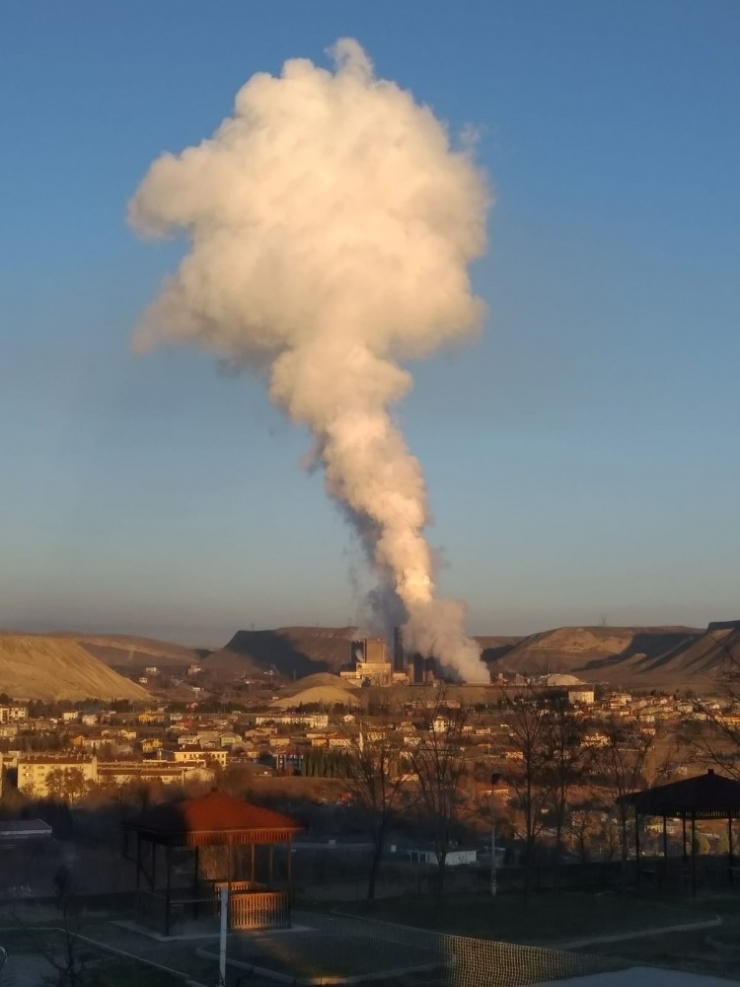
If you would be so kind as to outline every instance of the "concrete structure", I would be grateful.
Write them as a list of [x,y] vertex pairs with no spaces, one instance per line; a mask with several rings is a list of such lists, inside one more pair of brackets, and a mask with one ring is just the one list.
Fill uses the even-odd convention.
[[[449,867],[475,864],[477,860],[477,851],[474,849],[464,849],[458,848],[448,850],[445,859],[445,866]],[[437,866],[437,857],[434,849],[418,848],[413,848],[402,851],[407,859],[414,863],[418,863],[433,866]]]
[[164,761],[169,761],[178,764],[189,764],[206,766],[209,762],[216,763],[222,767],[226,766],[229,756],[229,751],[224,749],[204,749],[198,746],[182,747],[173,750],[161,750],[157,752],[158,758]]
[[364,638],[352,641],[351,646],[351,659],[355,665],[353,670],[339,672],[342,678],[358,681],[363,685],[383,686],[391,684],[393,668],[386,655],[386,642],[381,638]]
[[99,761],[97,757],[67,755],[32,755],[20,754],[17,763],[17,786],[19,791],[31,797],[44,798],[50,795],[49,779],[53,772],[60,771],[80,777],[82,781],[91,784],[123,785],[134,782],[147,782],[158,781],[164,784],[183,784],[189,781],[211,781],[215,775],[204,763],[195,765],[174,763],[165,761]]
[[269,713],[255,716],[255,725],[259,726],[263,725],[272,724],[282,726],[303,726],[312,729],[327,729],[329,721],[328,714],[322,713],[317,713],[307,714],[299,713],[277,714]]
[[593,686],[589,686],[585,684],[568,688],[567,693],[569,703],[573,705],[593,705],[595,701],[595,691]]
[[19,791],[26,795],[39,798],[49,797],[51,793],[49,782],[50,776],[59,770],[67,775],[80,777],[83,782],[98,783],[98,762],[96,757],[77,756],[68,754],[58,755],[22,755],[18,758],[17,773],[17,786]]

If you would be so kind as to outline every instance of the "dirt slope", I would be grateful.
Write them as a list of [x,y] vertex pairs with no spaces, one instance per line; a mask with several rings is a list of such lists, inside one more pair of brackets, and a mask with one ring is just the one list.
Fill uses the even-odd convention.
[[740,628],[710,629],[697,638],[693,638],[655,658],[643,658],[636,667],[637,674],[657,679],[694,681],[698,682],[716,680],[729,671],[735,674],[740,667]]
[[220,679],[274,669],[281,674],[291,678],[301,678],[316,672],[336,672],[350,663],[350,642],[356,634],[356,627],[331,628],[323,627],[287,627],[265,631],[238,631],[225,647],[207,657],[202,664],[207,671]]
[[200,656],[193,650],[175,643],[131,635],[83,633],[66,632],[55,636],[69,638],[80,644],[88,651],[109,666],[117,668],[136,667],[155,664],[165,668],[185,668],[189,665],[200,661]]
[[[648,679],[657,670],[659,660],[669,654],[677,653],[697,642],[705,632],[698,629],[679,627],[565,627],[533,635],[523,640],[493,664],[493,669],[524,674],[569,673],[591,681],[620,681]],[[677,664],[672,671],[683,674],[688,671]],[[660,674],[671,676],[672,669],[668,668]]]
[[488,663],[495,662],[509,654],[516,646],[524,640],[524,636],[475,636],[474,639],[481,649],[481,654],[484,661]]
[[[679,626],[635,627],[563,627],[525,637],[481,636],[476,639],[492,672],[538,675],[549,673],[569,673],[587,681],[610,683],[627,687],[677,687],[703,684],[717,675],[726,662],[726,648],[730,648],[740,663],[740,624],[736,627],[706,630]],[[356,632],[355,628],[286,627],[272,631],[239,631],[225,648],[207,657],[201,664],[218,680],[224,681],[274,669],[286,677],[299,679],[317,672],[336,673],[350,662],[349,644]]]
[[16,699],[63,700],[77,701],[89,698],[111,699],[127,699],[140,702],[149,699],[148,693],[138,685],[119,675],[73,640],[63,637],[44,635],[0,634],[0,690]]

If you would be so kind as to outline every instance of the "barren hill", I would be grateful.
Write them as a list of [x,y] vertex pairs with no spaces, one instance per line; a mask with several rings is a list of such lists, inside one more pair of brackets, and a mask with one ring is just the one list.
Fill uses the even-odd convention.
[[[740,623],[706,630],[681,626],[631,627],[563,627],[525,637],[481,636],[476,639],[492,672],[538,675],[549,673],[569,673],[588,681],[610,683],[627,687],[678,687],[704,684],[717,678],[726,662],[728,647],[740,662]],[[225,647],[206,658],[202,665],[216,680],[224,681],[273,669],[286,677],[300,679],[318,672],[336,673],[350,661],[349,644],[357,632],[355,627],[288,627],[270,631],[239,631]]]
[[84,633],[66,632],[57,636],[71,639],[83,646],[86,650],[109,666],[116,668],[136,667],[155,664],[164,668],[184,668],[201,660],[201,653],[181,645],[165,641],[132,635]]
[[238,631],[223,649],[212,654],[205,659],[204,668],[218,678],[224,678],[273,670],[289,678],[301,678],[316,672],[337,672],[350,662],[350,643],[357,632],[355,627],[330,628],[326,627],[287,627],[274,630],[254,631]]
[[699,629],[680,627],[565,627],[532,635],[524,639],[491,666],[494,671],[517,672],[521,674],[570,673],[590,681],[615,681],[650,684],[654,681],[691,677],[690,663],[678,662],[677,656],[694,645],[706,633]]
[[636,677],[643,676],[657,681],[694,683],[701,684],[719,679],[729,671],[735,675],[740,665],[740,625],[733,627],[710,627],[698,637],[693,637],[656,657],[636,656],[632,660]]
[[43,635],[0,634],[0,690],[17,699],[62,700],[78,701],[90,698],[146,701],[149,697],[146,691],[136,684],[119,675],[73,640],[63,637]]
[[475,636],[474,640],[480,647],[483,660],[487,663],[492,663],[506,656],[520,643],[525,639],[524,636]]

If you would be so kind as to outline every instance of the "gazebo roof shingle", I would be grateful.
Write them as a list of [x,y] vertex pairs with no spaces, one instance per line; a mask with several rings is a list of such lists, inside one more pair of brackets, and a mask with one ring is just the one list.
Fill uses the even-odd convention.
[[224,842],[230,838],[239,843],[263,843],[282,842],[304,829],[303,825],[290,817],[219,792],[214,791],[200,797],[176,800],[151,807],[127,822],[126,827],[158,841],[190,845]]
[[649,815],[690,818],[740,817],[740,781],[716,774],[711,768],[705,774],[622,796],[617,799],[618,803],[633,806],[639,815]]

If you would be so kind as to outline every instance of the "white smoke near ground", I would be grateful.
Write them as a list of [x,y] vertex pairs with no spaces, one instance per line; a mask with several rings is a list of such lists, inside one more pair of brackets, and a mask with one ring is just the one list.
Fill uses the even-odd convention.
[[332,49],[334,73],[303,59],[286,61],[280,78],[258,73],[237,93],[234,111],[210,138],[178,155],[164,154],[153,163],[130,204],[130,222],[143,235],[162,236],[181,229],[188,235],[191,248],[136,328],[134,346],[141,352],[161,343],[195,343],[214,351],[226,365],[248,366],[268,379],[270,396],[293,421],[306,424],[315,438],[314,456],[324,468],[327,492],[356,517],[379,579],[398,596],[408,616],[403,635],[406,648],[437,658],[467,682],[490,680],[476,644],[464,634],[464,605],[435,597],[432,557],[423,533],[429,517],[423,473],[388,410],[409,392],[413,379],[398,361],[423,357],[479,328],[485,305],[472,292],[466,266],[485,250],[489,192],[468,148],[453,150],[443,124],[395,83],[375,78],[370,60],[356,41],[342,38]]

